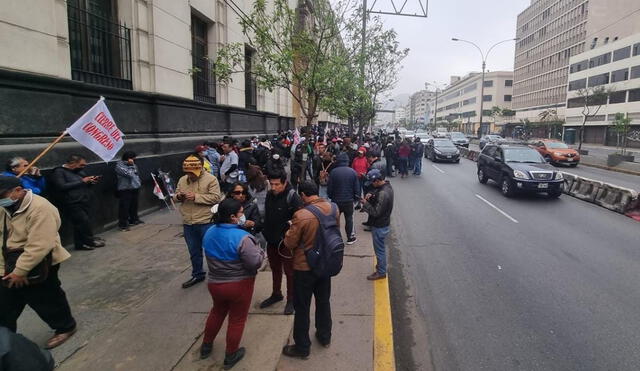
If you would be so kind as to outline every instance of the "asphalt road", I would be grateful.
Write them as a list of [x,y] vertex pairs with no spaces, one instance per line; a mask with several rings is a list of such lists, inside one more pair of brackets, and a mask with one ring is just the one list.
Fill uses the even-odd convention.
[[[392,178],[396,196],[392,226],[394,243],[392,256],[401,256],[400,261],[392,261],[391,276],[398,268],[410,291],[400,295],[415,301],[415,316],[395,331],[399,346],[414,347],[414,359],[401,353],[398,359],[399,369],[472,370],[639,370],[640,363],[640,224],[632,219],[565,195],[552,201],[542,196],[522,196],[511,199],[503,197],[494,183],[480,185],[476,178],[475,163],[465,160],[458,164],[433,164],[425,159],[423,176],[403,180]],[[393,306],[407,306],[404,301]]]
[[[622,187],[633,189],[640,192],[640,176],[623,173],[601,169],[580,164],[574,168],[558,164],[557,169],[561,171],[596,180],[616,185]],[[472,144],[469,148],[474,150],[479,151],[479,146]]]

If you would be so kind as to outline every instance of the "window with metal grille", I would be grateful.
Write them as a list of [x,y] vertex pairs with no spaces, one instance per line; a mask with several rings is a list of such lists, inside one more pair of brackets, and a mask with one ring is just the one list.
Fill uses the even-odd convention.
[[257,110],[257,85],[255,77],[252,73],[253,57],[253,50],[247,46],[245,46],[245,105],[247,109]]
[[191,20],[192,52],[192,66],[193,90],[194,100],[209,103],[216,103],[216,89],[215,78],[213,74],[213,62],[209,60],[207,47],[208,43],[208,36],[209,24],[202,20],[196,16],[192,15]]
[[107,0],[67,0],[70,54],[72,79],[89,83],[128,89],[132,89],[131,44],[130,29],[118,23],[116,16],[117,10],[115,3]]

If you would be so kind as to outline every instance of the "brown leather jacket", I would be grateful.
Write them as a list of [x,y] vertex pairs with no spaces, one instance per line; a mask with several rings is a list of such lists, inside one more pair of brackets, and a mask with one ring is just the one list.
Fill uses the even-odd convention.
[[[293,264],[294,270],[303,271],[310,271],[306,258],[305,251],[313,247],[316,236],[319,226],[319,221],[313,214],[306,209],[302,208],[295,213],[293,217],[291,226],[285,236],[284,243],[287,248],[293,251]],[[327,215],[331,212],[331,203],[324,199],[319,198],[308,203],[321,209],[322,212]],[[339,211],[335,214],[339,225]]]

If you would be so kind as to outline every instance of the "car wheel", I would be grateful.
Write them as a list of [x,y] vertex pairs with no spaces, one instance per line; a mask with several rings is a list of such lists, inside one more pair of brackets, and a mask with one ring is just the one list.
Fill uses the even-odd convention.
[[481,184],[486,184],[488,180],[488,179],[482,168],[479,168],[478,171],[477,176],[478,174],[478,179]]
[[558,191],[548,192],[548,197],[551,199],[556,199],[560,197],[563,191],[559,190]]
[[454,162],[456,163],[460,163],[460,159],[459,159]]
[[501,191],[504,196],[508,197],[512,197],[514,194],[513,186],[511,181],[507,176],[503,176],[501,183]]

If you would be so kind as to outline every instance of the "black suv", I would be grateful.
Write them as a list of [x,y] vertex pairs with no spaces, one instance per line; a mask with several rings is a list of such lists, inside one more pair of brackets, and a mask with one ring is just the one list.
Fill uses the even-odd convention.
[[556,171],[554,167],[548,164],[537,151],[527,146],[519,145],[487,144],[479,156],[477,164],[477,173],[479,182],[485,184],[490,178],[499,184],[503,195],[510,197],[519,192],[538,193],[547,193],[550,198],[558,198],[561,194],[564,180],[561,172]]

